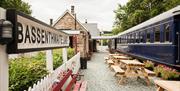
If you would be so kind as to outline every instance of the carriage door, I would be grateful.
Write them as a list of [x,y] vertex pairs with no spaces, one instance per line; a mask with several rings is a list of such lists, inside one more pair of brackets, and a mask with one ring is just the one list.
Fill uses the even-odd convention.
[[176,33],[177,37],[177,42],[178,40],[177,45],[178,53],[178,57],[176,62],[178,63],[176,64],[180,64],[180,20],[178,23],[178,29]]
[[[180,66],[180,15],[176,15],[178,16],[175,16],[175,19],[178,21],[175,21],[175,35],[176,33],[175,40],[175,44],[177,45],[176,49],[177,47],[177,51],[176,54],[177,52],[177,57],[176,64],[179,64]],[[177,42],[176,43],[176,41],[177,41]]]
[[115,40],[114,46],[115,45],[114,47],[116,51],[117,47],[117,38],[113,39]]

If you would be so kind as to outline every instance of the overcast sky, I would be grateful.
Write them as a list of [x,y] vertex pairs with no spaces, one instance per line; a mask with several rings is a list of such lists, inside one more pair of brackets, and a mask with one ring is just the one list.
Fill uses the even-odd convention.
[[75,5],[75,11],[77,15],[77,18],[82,22],[80,23],[84,23],[86,18],[88,21],[88,23],[98,23],[98,28],[102,30],[102,29],[105,30],[110,31],[112,28],[113,23],[115,19],[115,15],[113,11],[116,9],[117,9],[118,4],[124,5],[129,0],[24,0],[22,1],[28,2],[31,6],[32,11],[32,16],[40,20],[49,24],[49,19],[52,18],[55,22],[58,18],[58,17],[62,15],[65,10],[69,9],[70,11],[70,6],[73,5]]

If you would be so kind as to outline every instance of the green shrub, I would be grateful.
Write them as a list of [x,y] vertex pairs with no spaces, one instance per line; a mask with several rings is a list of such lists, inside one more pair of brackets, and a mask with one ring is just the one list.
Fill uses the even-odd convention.
[[103,46],[109,45],[108,44],[108,40],[103,40]]
[[163,67],[160,65],[156,66],[154,69],[155,74],[156,72],[156,76],[161,77],[162,77],[161,74],[163,71]]
[[39,52],[38,53],[36,56],[32,57],[33,58],[37,60],[45,61],[46,59],[45,52],[43,51]]
[[146,61],[145,63],[144,61],[145,67],[146,68],[153,71],[154,67],[154,63],[153,63],[150,61]]
[[45,68],[45,61],[37,60],[33,58],[21,57],[23,58],[11,59],[9,63],[10,64],[9,69],[9,90],[12,91],[22,91],[28,89],[29,86],[31,86],[39,80],[48,74],[46,69]]
[[[62,56],[62,49],[56,49],[54,50],[53,51],[53,69],[55,69],[61,65],[62,65],[63,61]],[[68,48],[67,52],[68,60],[74,56],[75,54],[75,50],[72,48]]]
[[180,80],[180,73],[178,72],[177,71],[177,70],[171,68],[163,65],[158,65],[157,68],[156,66],[154,70],[157,76],[161,77],[166,80]]
[[[39,52],[36,56],[30,58],[26,57],[23,57],[14,59],[10,59],[9,62],[9,82],[10,80],[9,86],[9,90],[12,91],[21,91],[26,90],[35,83],[48,74],[47,70],[46,69],[46,65],[45,61],[46,59],[45,52],[41,51],[43,52]],[[55,49],[57,50],[53,50],[53,69],[55,69],[60,66],[63,62],[62,57],[62,49]],[[68,59],[69,59],[75,55],[75,51],[71,48],[68,48]]]
[[63,61],[62,56],[62,49],[57,49],[53,50],[53,69],[55,69],[59,67],[61,64],[62,66]]
[[74,49],[72,48],[68,48],[68,60],[74,56],[76,54]]

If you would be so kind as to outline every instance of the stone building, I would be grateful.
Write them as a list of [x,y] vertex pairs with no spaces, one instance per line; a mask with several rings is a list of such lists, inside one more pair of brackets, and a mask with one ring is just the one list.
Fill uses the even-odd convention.
[[90,58],[89,42],[90,36],[89,32],[88,31],[81,23],[77,18],[76,20],[76,15],[74,11],[74,6],[71,6],[71,11],[67,10],[57,19],[53,25],[53,27],[54,27],[59,30],[62,31],[66,30],[67,31],[79,31],[79,34],[74,35],[70,36],[70,46],[74,48],[76,51],[81,53],[81,58]]

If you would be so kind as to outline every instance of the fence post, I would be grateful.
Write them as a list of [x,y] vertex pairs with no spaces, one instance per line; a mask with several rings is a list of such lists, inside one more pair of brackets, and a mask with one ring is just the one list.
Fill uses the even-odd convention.
[[[53,70],[53,54],[52,50],[47,50],[46,53],[46,67],[49,72],[52,72]],[[50,19],[50,25],[52,26],[53,21],[54,20]]]
[[63,54],[63,63],[67,62],[67,48],[63,48],[63,52],[62,50]]
[[53,70],[53,57],[52,50],[47,50],[46,53],[46,67],[49,72],[52,72]]
[[[0,59],[1,57],[0,64],[0,91],[8,91],[9,83],[9,73],[8,66],[9,68],[8,61],[8,54],[6,52],[6,45],[1,45],[0,43]],[[0,8],[0,19],[6,19],[6,10],[2,8]]]

